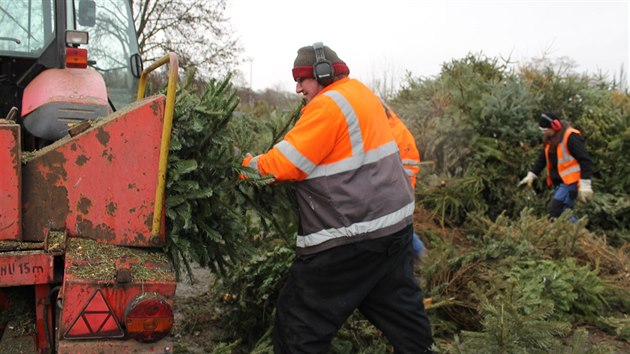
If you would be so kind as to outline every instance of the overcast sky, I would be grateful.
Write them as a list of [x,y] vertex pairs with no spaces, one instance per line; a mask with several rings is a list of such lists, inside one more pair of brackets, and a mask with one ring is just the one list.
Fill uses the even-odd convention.
[[228,0],[227,14],[237,37],[244,48],[244,57],[251,59],[242,66],[244,84],[250,84],[255,91],[269,88],[294,91],[295,85],[291,76],[291,70],[298,48],[320,41],[332,48],[349,65],[351,76],[368,83],[374,80],[393,76],[399,82],[407,70],[418,76],[433,76],[438,74],[442,64],[453,59],[461,59],[468,53],[482,53],[489,57],[509,58],[514,62],[525,62],[545,55],[550,58],[568,57],[578,65],[576,72],[602,73],[619,78],[621,67],[627,73],[630,53],[629,36],[630,1],[519,1],[513,0],[491,1],[470,0],[466,1],[404,0],[323,0],[313,1],[291,0]]

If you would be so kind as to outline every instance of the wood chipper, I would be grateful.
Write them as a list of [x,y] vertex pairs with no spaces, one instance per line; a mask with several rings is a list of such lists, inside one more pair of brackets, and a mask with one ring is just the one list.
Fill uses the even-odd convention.
[[[129,0],[20,0],[0,2],[0,353],[83,353],[172,352],[172,345],[168,335],[173,325],[173,302],[176,285],[171,265],[163,250],[166,243],[164,201],[165,179],[178,69],[177,57],[171,53],[143,71]],[[147,74],[167,63],[169,75],[167,94],[144,98]]]

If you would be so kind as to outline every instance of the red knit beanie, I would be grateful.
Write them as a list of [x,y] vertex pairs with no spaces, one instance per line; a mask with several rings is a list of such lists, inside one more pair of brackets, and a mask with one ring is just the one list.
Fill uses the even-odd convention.
[[[294,80],[301,78],[314,78],[313,67],[316,61],[315,51],[313,46],[305,46],[298,50],[292,71]],[[325,59],[331,63],[334,71],[335,76],[344,75],[349,75],[349,68],[337,55],[335,51],[324,45],[324,53]]]

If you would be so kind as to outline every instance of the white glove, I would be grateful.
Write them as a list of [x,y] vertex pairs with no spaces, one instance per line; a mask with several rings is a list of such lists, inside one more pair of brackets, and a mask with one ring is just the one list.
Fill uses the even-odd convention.
[[582,202],[586,202],[592,199],[593,195],[593,192],[590,179],[580,179],[579,183],[578,196],[578,200]]
[[533,181],[538,177],[533,172],[529,171],[526,177],[522,179],[518,185],[519,187],[525,184],[527,184],[527,186],[531,188]]

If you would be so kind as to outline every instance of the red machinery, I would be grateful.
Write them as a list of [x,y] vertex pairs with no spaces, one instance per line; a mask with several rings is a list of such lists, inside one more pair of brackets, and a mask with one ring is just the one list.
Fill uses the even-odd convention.
[[[163,208],[166,168],[177,77],[177,57],[171,53],[142,72],[128,0],[27,0],[0,6],[0,118],[0,152],[0,352],[78,353],[127,352],[172,352],[168,335],[173,324],[173,301],[176,285],[171,266],[162,249],[166,242]],[[143,98],[147,74],[163,64],[169,64],[168,94]],[[80,48],[88,42],[91,36],[89,49]]]

